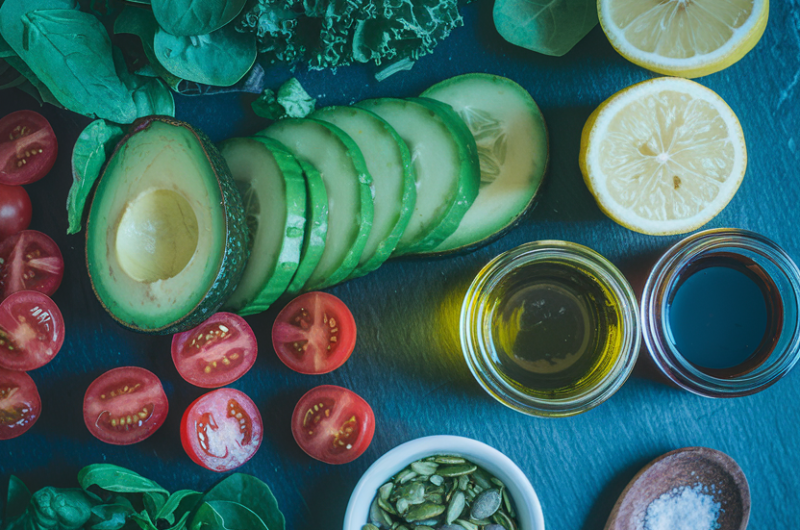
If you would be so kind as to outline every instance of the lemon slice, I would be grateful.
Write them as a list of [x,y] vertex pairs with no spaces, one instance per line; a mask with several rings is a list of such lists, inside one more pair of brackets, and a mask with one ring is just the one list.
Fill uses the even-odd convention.
[[769,0],[598,0],[598,12],[601,25],[612,45],[623,57],[640,66],[659,73],[690,78],[704,76],[724,69],[738,61],[756,45],[764,31],[768,20]]
[[687,79],[666,77],[653,79],[628,87],[609,98],[592,113],[584,127],[581,140],[580,165],[584,180],[603,211],[616,222],[634,231],[654,235],[678,234],[695,230],[709,221],[723,209],[735,194],[744,176],[747,158],[744,136],[737,117],[726,103],[713,91]]

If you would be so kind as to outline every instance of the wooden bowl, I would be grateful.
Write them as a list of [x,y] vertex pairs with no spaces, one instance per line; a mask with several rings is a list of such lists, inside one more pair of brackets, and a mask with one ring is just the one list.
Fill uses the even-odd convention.
[[701,447],[691,447],[676,450],[665,454],[646,465],[630,482],[620,496],[612,511],[604,530],[643,530],[645,517],[648,506],[662,495],[682,486],[692,487],[699,483],[709,487],[714,486],[713,499],[722,505],[718,519],[719,530],[745,530],[748,524],[750,509],[750,496],[748,483],[740,467],[731,457],[719,451]]

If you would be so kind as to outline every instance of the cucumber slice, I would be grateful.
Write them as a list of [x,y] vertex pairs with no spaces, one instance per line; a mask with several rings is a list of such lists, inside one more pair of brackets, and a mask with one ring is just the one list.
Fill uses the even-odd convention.
[[447,103],[460,115],[474,135],[478,147],[481,169],[481,184],[478,196],[454,233],[427,254],[441,254],[472,249],[490,242],[515,226],[533,204],[548,164],[548,135],[544,119],[537,105],[528,92],[515,82],[499,76],[477,73],[454,77],[430,87],[421,95]]
[[307,198],[305,235],[299,265],[294,277],[286,291],[287,295],[293,297],[300,292],[318,264],[324,250],[328,226],[328,197],[322,177],[318,170],[311,164],[301,159],[299,163],[302,168],[306,183],[306,194]]
[[461,119],[451,110],[445,109],[443,105],[421,99],[405,100],[390,98],[361,101],[357,106],[373,112],[388,122],[408,145],[416,173],[417,198],[411,219],[398,243],[393,255],[421,252],[432,249],[455,231],[462,217],[477,195],[480,177],[476,145]]
[[244,203],[246,220],[250,233],[248,243],[252,259],[248,260],[241,280],[225,305],[226,309],[242,315],[254,314],[265,310],[284,293],[294,275],[299,263],[306,219],[306,189],[301,167],[290,153],[277,142],[268,138],[233,138],[220,144],[220,150],[227,163]]
[[415,175],[410,153],[405,143],[387,122],[371,112],[357,107],[327,107],[314,112],[310,117],[331,123],[340,128],[352,138],[361,150],[374,183],[374,216],[372,228],[357,267],[350,278],[361,276],[378,268],[391,254],[409,222],[416,198]]
[[328,287],[347,279],[357,265],[367,240],[373,219],[372,180],[360,150],[350,137],[339,128],[326,122],[306,118],[302,119],[283,119],[257,134],[270,137],[281,142],[298,158],[312,164],[321,173],[328,199],[328,227],[324,249],[318,264],[304,285],[303,290],[313,290]]

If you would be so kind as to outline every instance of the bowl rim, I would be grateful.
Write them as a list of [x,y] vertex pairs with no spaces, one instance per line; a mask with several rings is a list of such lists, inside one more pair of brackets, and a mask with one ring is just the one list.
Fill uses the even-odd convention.
[[542,508],[537,495],[528,478],[510,458],[495,448],[484,443],[467,437],[448,435],[433,435],[419,438],[403,443],[388,451],[374,462],[363,474],[353,490],[346,509],[343,530],[360,530],[367,521],[355,512],[363,512],[362,505],[370,505],[378,489],[368,485],[378,476],[383,477],[380,482],[387,480],[395,473],[425,454],[464,454],[467,458],[471,454],[480,455],[483,460],[493,463],[506,474],[515,487],[519,489],[520,497],[514,496],[518,512],[527,511],[532,525],[528,528],[520,526],[520,530],[545,530]]

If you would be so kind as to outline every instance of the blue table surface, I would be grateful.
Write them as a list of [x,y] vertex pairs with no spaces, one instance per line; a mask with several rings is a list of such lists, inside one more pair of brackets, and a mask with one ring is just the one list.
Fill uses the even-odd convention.
[[[329,290],[351,307],[360,331],[355,353],[341,369],[324,376],[305,376],[290,371],[273,355],[269,334],[276,310],[248,318],[262,347],[255,367],[233,386],[249,394],[262,410],[266,434],[260,452],[241,469],[270,483],[292,530],[340,529],[349,494],[364,470],[383,453],[401,443],[424,435],[453,434],[476,438],[500,449],[522,468],[539,494],[548,529],[602,529],[615,500],[639,468],[662,453],[685,446],[706,446],[724,451],[738,461],[749,480],[752,497],[751,528],[786,528],[800,517],[800,373],[795,372],[759,395],[729,400],[709,400],[672,388],[651,376],[644,351],[633,377],[607,403],[578,417],[552,420],[524,416],[497,403],[476,384],[462,358],[457,333],[457,315],[467,284],[489,259],[522,243],[540,239],[562,239],[590,246],[614,261],[638,289],[655,258],[680,237],[651,237],[631,232],[604,217],[584,185],[578,167],[579,139],[584,122],[597,105],[621,88],[655,76],[617,56],[598,26],[564,58],[547,57],[506,44],[493,29],[490,0],[481,0],[463,9],[466,23],[412,69],[376,83],[373,67],[359,65],[325,72],[298,68],[295,74],[320,105],[347,104],[378,96],[415,96],[432,84],[453,75],[476,71],[506,75],[528,89],[542,109],[549,128],[551,145],[549,174],[536,209],[505,237],[471,254],[446,259],[391,261],[372,274]],[[88,119],[47,106],[41,110],[53,124],[62,150],[50,176],[28,187],[35,209],[31,228],[46,232],[59,243],[66,262],[66,277],[54,298],[64,313],[68,337],[56,360],[32,373],[43,400],[42,418],[26,436],[0,443],[0,481],[17,474],[33,489],[48,485],[73,486],[80,467],[100,461],[132,468],[169,488],[206,488],[221,477],[190,462],[179,443],[179,418],[188,404],[204,392],[182,381],[170,360],[170,337],[149,337],[124,330],[106,315],[93,295],[85,268],[83,235],[66,236],[65,200],[71,182],[69,159],[74,140]],[[800,258],[799,203],[800,1],[774,0],[767,30],[755,49],[734,66],[698,81],[721,95],[738,115],[747,139],[749,162],[744,183],[730,204],[708,227],[737,227],[757,231],[779,242],[794,258]],[[122,365],[138,365],[154,371],[163,381],[172,410],[164,426],[147,441],[126,448],[106,445],[93,438],[83,425],[81,407],[84,390],[103,371]],[[301,395],[318,384],[336,384],[355,390],[373,406],[377,424],[374,440],[364,455],[349,465],[331,466],[310,459],[294,444],[289,427],[292,409]],[[203,128],[215,141],[256,132],[266,124],[248,109],[253,95],[225,95],[177,98],[177,116]],[[22,108],[38,108],[35,102],[16,90],[0,92],[0,115]],[[276,87],[292,73],[283,67],[269,70],[268,85]]]

